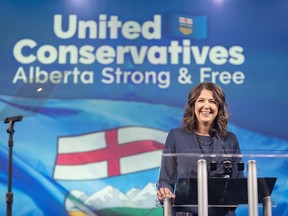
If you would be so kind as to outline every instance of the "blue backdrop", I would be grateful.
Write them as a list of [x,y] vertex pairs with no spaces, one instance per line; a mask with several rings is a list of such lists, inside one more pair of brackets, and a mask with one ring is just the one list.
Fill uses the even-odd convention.
[[[215,82],[225,91],[228,102],[230,117],[229,129],[238,135],[242,151],[263,150],[270,152],[275,150],[288,151],[286,110],[288,98],[287,75],[288,39],[288,2],[277,0],[258,1],[192,0],[159,0],[150,2],[139,0],[106,1],[98,0],[26,1],[16,0],[10,1],[0,0],[0,100],[1,120],[8,116],[23,115],[23,120],[15,124],[13,155],[13,190],[14,196],[13,215],[161,215],[161,208],[157,206],[155,185],[157,181],[162,147],[169,129],[179,126],[189,90],[200,82],[207,81]],[[0,214],[6,213],[5,197],[7,188],[8,139],[7,123],[0,125],[0,195]],[[276,215],[287,215],[287,193],[284,192],[279,205],[273,209]],[[277,165],[277,174],[285,172],[286,160]],[[237,208],[238,215],[247,215],[247,207]],[[272,170],[276,163],[266,164]]]

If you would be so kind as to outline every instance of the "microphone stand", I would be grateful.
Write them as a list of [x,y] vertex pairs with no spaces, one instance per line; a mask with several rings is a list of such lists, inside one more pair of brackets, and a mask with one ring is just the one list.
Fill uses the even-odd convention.
[[9,137],[8,144],[9,149],[8,168],[8,191],[6,194],[6,205],[7,203],[6,214],[7,216],[11,216],[12,214],[13,192],[12,194],[12,155],[13,141],[14,127],[14,123],[22,120],[23,116],[15,116],[13,117],[7,117],[4,121],[4,123],[9,123],[8,130],[7,128],[7,133],[9,133]]

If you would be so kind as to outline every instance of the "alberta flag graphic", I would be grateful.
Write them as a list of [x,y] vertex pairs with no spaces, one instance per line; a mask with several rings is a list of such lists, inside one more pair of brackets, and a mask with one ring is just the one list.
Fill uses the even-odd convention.
[[[114,177],[119,178],[126,175],[158,168],[160,164],[162,151],[167,133],[168,132],[148,127],[136,126],[129,126],[105,130],[74,136],[62,137],[58,138],[58,149],[54,172],[54,179],[60,181],[70,181],[80,182],[96,180],[103,181]],[[159,209],[155,208],[156,183],[149,182],[142,188],[132,188],[124,194],[119,188],[107,184],[104,188],[95,191],[91,188],[88,194],[78,189],[71,190],[65,200],[65,208],[69,216],[98,215],[159,215]]]
[[183,37],[187,38],[198,39],[203,39],[207,38],[207,17],[205,16],[192,16],[184,14],[174,14],[172,15],[171,15],[168,29],[171,36]]
[[[143,127],[125,127],[78,136],[64,137],[58,138],[58,152],[54,175],[54,179],[61,180],[78,180],[97,179],[110,177],[130,173],[137,172],[158,167],[160,163],[161,156],[161,152],[167,132]],[[75,173],[81,173],[81,175],[75,175]],[[147,158],[149,158],[149,163],[147,163]]]

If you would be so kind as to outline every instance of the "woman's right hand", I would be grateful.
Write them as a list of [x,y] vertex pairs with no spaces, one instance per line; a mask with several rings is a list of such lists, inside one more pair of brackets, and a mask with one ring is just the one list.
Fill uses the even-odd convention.
[[175,194],[174,194],[169,190],[171,189],[165,188],[160,188],[157,192],[157,196],[160,201],[164,200],[165,197],[175,198]]

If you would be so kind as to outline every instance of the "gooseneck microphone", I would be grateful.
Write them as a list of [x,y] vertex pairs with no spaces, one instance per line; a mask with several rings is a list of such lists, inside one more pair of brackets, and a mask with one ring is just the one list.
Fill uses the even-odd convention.
[[[225,175],[229,175],[229,177],[231,177],[233,165],[232,161],[227,158],[224,158],[221,164],[221,165],[223,168],[223,174]],[[225,154],[227,154],[226,148],[223,141],[219,135],[218,134],[217,130],[214,128],[210,128],[209,133],[209,134],[212,139],[216,137],[217,138],[220,140],[221,144]]]
[[227,152],[224,144],[222,140],[218,134],[217,130],[214,128],[210,128],[208,134],[209,132],[209,136],[212,138],[216,138],[215,137],[219,139],[223,148],[225,154],[227,154]]
[[213,138],[218,135],[218,133],[216,129],[214,128],[210,128],[208,134],[209,132],[209,136],[212,138]]

